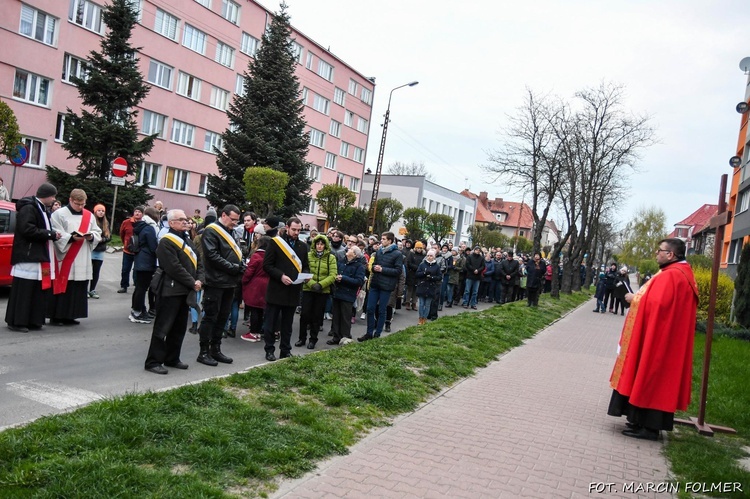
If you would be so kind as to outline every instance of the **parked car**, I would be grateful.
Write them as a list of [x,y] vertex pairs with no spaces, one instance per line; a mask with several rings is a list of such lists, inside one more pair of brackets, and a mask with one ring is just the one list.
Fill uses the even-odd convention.
[[4,201],[0,201],[0,286],[8,286],[12,283],[11,268],[11,255],[13,243],[16,217],[16,208],[15,203]]

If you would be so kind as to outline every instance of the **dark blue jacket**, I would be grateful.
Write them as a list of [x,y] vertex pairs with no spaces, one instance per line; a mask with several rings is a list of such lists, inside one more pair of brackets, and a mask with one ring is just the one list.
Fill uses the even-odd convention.
[[338,272],[342,277],[341,281],[336,283],[333,298],[346,302],[353,303],[355,302],[358,289],[364,284],[365,272],[365,267],[361,260],[356,258],[351,261],[346,260],[338,262]]
[[371,276],[370,287],[384,291],[393,291],[397,286],[399,277],[403,271],[403,254],[398,249],[395,243],[387,247],[379,249],[374,256],[373,269],[377,264],[383,268],[381,272],[371,271]]
[[485,261],[485,271],[483,275],[482,282],[491,282],[493,278],[495,271],[495,267],[494,258],[489,261]]
[[430,263],[426,257],[420,264],[416,273],[417,282],[416,291],[417,296],[422,297],[434,297],[435,294],[442,280],[440,265],[434,260]]
[[133,231],[139,238],[139,243],[140,251],[134,255],[134,271],[155,271],[157,266],[156,250],[158,246],[158,240],[154,228],[145,221],[141,220],[134,225]]

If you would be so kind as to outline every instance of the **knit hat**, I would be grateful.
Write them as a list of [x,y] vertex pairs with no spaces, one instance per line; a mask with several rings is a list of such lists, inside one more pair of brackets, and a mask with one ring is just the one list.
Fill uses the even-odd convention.
[[280,217],[272,215],[266,218],[264,223],[268,225],[273,229],[277,229],[284,226],[283,222],[281,221]]
[[214,220],[218,219],[216,210],[212,207],[206,211],[206,218],[208,218],[210,216],[214,217]]
[[266,231],[264,226],[261,224],[259,224],[254,227],[253,232],[256,234],[262,235],[266,235]]
[[421,241],[417,241],[414,245],[414,249],[423,248],[425,247]]
[[41,199],[46,198],[57,195],[57,190],[55,186],[49,183],[42,183],[38,188],[36,193],[36,197]]
[[628,271],[628,267],[624,265],[620,270],[621,273],[627,273]]
[[93,208],[94,213],[99,207],[100,207],[106,211],[106,209],[105,205],[101,203],[97,203]]

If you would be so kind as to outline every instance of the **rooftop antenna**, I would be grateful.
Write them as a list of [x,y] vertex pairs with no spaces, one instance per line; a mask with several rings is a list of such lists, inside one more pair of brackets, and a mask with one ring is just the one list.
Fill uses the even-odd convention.
[[747,75],[750,74],[750,57],[744,57],[740,62],[739,66],[742,71]]

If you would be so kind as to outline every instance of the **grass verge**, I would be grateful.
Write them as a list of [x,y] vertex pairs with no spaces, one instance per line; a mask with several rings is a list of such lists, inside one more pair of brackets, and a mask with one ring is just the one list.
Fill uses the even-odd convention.
[[182,497],[267,496],[281,477],[298,477],[313,469],[318,461],[342,453],[372,428],[389,424],[391,417],[413,410],[438,391],[473,373],[591,297],[584,292],[553,300],[544,295],[537,310],[530,310],[521,302],[477,312],[444,317],[423,327],[412,327],[382,339],[276,363],[225,378],[158,393],[134,394],[95,403],[72,413],[42,418],[22,428],[10,429],[0,434],[0,497]]
[[[713,342],[707,396],[706,423],[731,427],[738,431],[736,435],[731,435],[716,433],[714,437],[700,436],[693,427],[677,426],[671,436],[665,450],[676,480],[683,484],[689,482],[705,484],[709,489],[701,487],[691,496],[735,497],[747,498],[750,494],[750,472],[739,465],[739,461],[748,457],[748,452],[744,448],[750,447],[750,392],[747,388],[747,381],[750,377],[750,342],[725,336],[715,336]],[[705,338],[705,334],[696,334],[695,347],[692,402],[686,413],[678,414],[678,417],[698,416]],[[711,484],[740,483],[742,490],[727,491],[721,490],[710,490]],[[680,497],[691,497],[690,491],[686,492],[684,487],[680,487]]]

